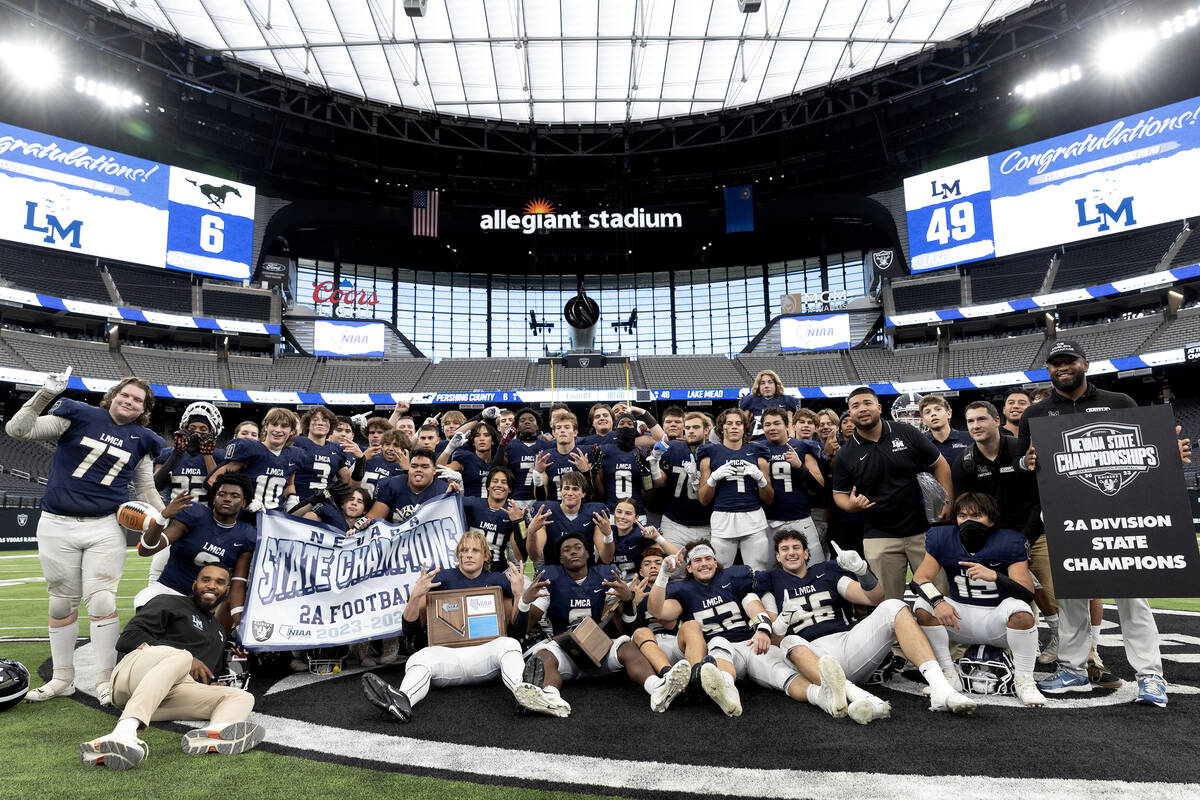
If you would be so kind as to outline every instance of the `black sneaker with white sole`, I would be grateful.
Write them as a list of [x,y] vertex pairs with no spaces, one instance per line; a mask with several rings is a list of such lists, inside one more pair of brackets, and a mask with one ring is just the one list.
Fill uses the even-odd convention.
[[367,673],[362,676],[361,684],[364,695],[371,704],[394,717],[398,721],[406,723],[412,719],[412,706],[406,694],[396,689],[373,673]]

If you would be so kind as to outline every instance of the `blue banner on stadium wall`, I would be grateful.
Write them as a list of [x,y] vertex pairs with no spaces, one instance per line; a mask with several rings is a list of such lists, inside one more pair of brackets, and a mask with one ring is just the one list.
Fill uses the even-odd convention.
[[1195,191],[1195,178],[1200,172],[1200,98],[1194,98],[1018,148],[925,173],[904,180],[911,272],[917,273],[1155,225],[1194,215],[1200,210],[1200,198]]
[[1030,430],[1038,461],[1038,483],[1056,596],[1062,598],[1125,597],[1190,597],[1200,595],[1200,559],[1175,431],[1175,420],[1170,406],[1157,406],[1030,419]]
[[236,280],[249,280],[254,220],[255,188],[241,183],[146,160],[43,133],[0,123],[0,238],[58,250]]

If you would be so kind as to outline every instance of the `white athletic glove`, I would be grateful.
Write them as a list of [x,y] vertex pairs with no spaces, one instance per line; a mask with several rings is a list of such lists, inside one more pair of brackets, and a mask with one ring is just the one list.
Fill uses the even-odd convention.
[[726,462],[710,473],[707,483],[710,487],[715,487],[718,481],[740,477],[739,471],[734,462]]
[[694,460],[689,460],[682,463],[682,469],[686,475],[689,484],[693,492],[697,490],[699,486],[700,473],[697,465]]
[[767,480],[760,469],[755,464],[747,463],[742,471],[744,476],[752,478],[760,488],[767,486]]
[[842,550],[835,542],[831,542],[833,548],[836,554],[836,560],[838,565],[844,570],[861,577],[868,571],[869,566],[856,550]]
[[494,422],[499,416],[501,412],[500,408],[496,406],[490,406],[483,409],[481,414],[482,418],[490,422]]
[[351,416],[350,418],[353,425],[360,431],[364,429],[368,418],[366,414],[360,413]]
[[51,395],[56,395],[60,394],[66,389],[68,381],[73,369],[71,366],[67,366],[61,373],[47,373],[42,389]]
[[466,436],[460,432],[456,432],[448,442],[446,450],[453,456],[456,451],[464,446],[466,442]]
[[251,513],[256,513],[264,511],[265,507],[260,499],[254,498],[245,509]]
[[451,469],[444,465],[437,468],[437,476],[448,482],[457,484],[461,488],[463,484],[463,479],[461,473]]
[[772,624],[772,632],[778,636],[786,636],[790,627],[792,616],[792,612],[788,611],[784,611],[779,613]]

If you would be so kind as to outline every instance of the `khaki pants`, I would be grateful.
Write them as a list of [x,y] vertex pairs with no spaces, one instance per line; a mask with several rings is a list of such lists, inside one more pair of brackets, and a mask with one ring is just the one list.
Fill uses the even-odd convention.
[[[903,599],[907,584],[907,568],[911,567],[914,573],[925,558],[925,533],[907,537],[865,538],[863,543],[864,557],[882,585],[886,599]],[[934,581],[935,585],[944,593],[948,593],[948,585],[944,571],[940,571]]]
[[193,658],[188,651],[168,646],[152,646],[144,644],[121,659],[112,675],[112,697],[114,705],[123,710],[121,719],[136,718],[143,726],[152,721],[171,720],[211,720],[210,727],[218,728],[247,719],[255,701],[251,694],[240,689],[217,684],[208,685],[197,682],[190,675]]
[[1046,537],[1043,535],[1030,545],[1029,554],[1029,564],[1031,572],[1035,575],[1044,590],[1047,599],[1048,613],[1052,615],[1058,613],[1058,606],[1055,594],[1048,551],[1046,543]]

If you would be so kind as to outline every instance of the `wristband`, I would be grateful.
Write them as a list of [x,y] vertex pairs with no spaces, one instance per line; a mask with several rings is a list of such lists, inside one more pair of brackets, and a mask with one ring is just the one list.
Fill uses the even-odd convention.
[[661,532],[658,533],[653,541],[656,543],[661,543],[666,541],[664,536]]
[[764,475],[757,479],[757,484],[759,488],[765,488],[768,484],[768,480],[765,475]]
[[858,577],[858,581],[862,589],[868,592],[875,588],[878,584],[878,578],[868,569],[865,573]]
[[670,577],[666,569],[661,569],[655,579],[654,586],[658,588],[664,588],[669,584]]
[[1013,580],[1005,574],[997,572],[995,583],[999,591],[1009,596],[1027,602],[1033,600],[1034,594],[1024,586]]
[[155,544],[151,544],[146,541],[144,532],[140,537],[139,544],[147,550],[152,550],[158,547],[162,540],[161,531],[156,538]]
[[658,461],[659,460],[653,460],[649,462],[650,464],[650,474],[652,479],[656,481],[661,480],[664,474]]
[[714,478],[712,474],[706,479],[706,484],[710,487],[715,487],[717,482]]
[[523,613],[528,613],[531,608],[531,604],[527,603],[522,595],[518,600],[517,606],[519,611]]
[[419,620],[409,620],[402,617],[402,633],[406,639],[412,639],[420,635],[421,631],[421,625]]
[[542,487],[545,482],[545,473],[534,470],[532,473],[532,484],[536,487]]
[[946,600],[944,596],[932,582],[917,583],[913,581],[910,586],[918,596],[926,600],[933,607],[937,602]]
[[240,581],[244,583],[248,583],[248,579],[245,577],[235,576],[231,578],[231,581]]
[[355,521],[352,527],[357,531],[361,531],[371,524],[372,520],[365,516]]
[[231,615],[244,613],[244,606],[237,606],[230,609],[230,613]]
[[602,541],[606,544],[610,544],[614,542],[614,536],[611,532],[607,536],[603,537]]
[[649,410],[645,410],[641,416],[641,420],[651,429],[658,425],[658,422]]

